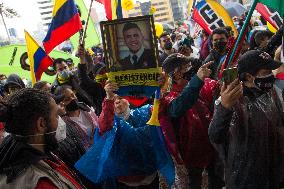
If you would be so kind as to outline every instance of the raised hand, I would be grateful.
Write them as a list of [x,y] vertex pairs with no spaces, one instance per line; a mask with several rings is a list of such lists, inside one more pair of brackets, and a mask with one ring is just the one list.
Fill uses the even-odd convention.
[[210,76],[212,72],[208,67],[212,64],[213,64],[213,61],[211,61],[205,64],[200,67],[197,73],[197,76],[203,81],[205,80],[203,79],[210,77]]
[[238,101],[239,99],[243,94],[243,90],[242,83],[238,80],[240,79],[235,79],[233,82],[226,86],[223,82],[223,84],[221,88],[221,102],[222,106],[223,106],[228,109],[235,105]]
[[117,83],[113,82],[109,80],[107,80],[104,88],[106,92],[106,99],[108,99],[113,100],[115,96],[114,90],[115,91],[119,90],[118,89],[118,87]]

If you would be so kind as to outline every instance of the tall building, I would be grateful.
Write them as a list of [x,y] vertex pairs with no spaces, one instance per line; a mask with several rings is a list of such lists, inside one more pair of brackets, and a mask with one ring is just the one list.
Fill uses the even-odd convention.
[[8,30],[10,38],[11,37],[15,37],[16,38],[17,37],[17,33],[15,28],[9,28]]
[[[126,18],[140,16],[144,15],[142,13],[141,6],[141,2],[137,1],[133,9],[129,11],[127,11],[123,10],[123,17]],[[149,11],[148,12],[149,14]]]
[[53,5],[53,1],[51,0],[37,0],[38,7],[40,12],[42,22],[44,27],[43,29],[46,31],[47,31],[49,26],[51,22],[52,16]]
[[184,20],[183,9],[182,1],[180,0],[170,0],[171,5],[174,19],[175,23],[177,21],[182,21]]
[[169,0],[152,0],[152,5],[150,1],[141,3],[142,2],[137,1],[133,9],[129,11],[123,11],[123,16],[124,18],[140,16],[149,14],[150,7],[152,6],[156,8],[156,13],[155,11],[154,16],[155,22],[160,22],[164,23],[173,24],[174,23],[173,14]]
[[152,7],[153,5],[156,9],[157,10],[154,16],[156,22],[162,22],[164,23],[173,24],[174,22],[172,9],[169,0],[152,0]]

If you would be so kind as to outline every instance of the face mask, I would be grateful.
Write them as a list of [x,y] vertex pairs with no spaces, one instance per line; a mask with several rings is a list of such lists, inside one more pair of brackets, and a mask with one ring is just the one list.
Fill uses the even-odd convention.
[[75,111],[79,109],[78,100],[77,99],[73,99],[66,107],[66,111],[70,112]]
[[239,22],[234,22],[234,24],[236,27],[239,26]]
[[130,109],[128,106],[128,108],[125,112],[118,114],[116,114],[116,116],[125,120],[127,120],[129,118],[130,114]]
[[273,86],[273,85],[275,81],[275,78],[273,74],[268,74],[270,75],[260,77],[256,77],[254,81],[255,85],[260,89],[263,91],[267,92],[274,87]]
[[223,41],[218,41],[214,43],[214,45],[215,49],[219,52],[224,52],[224,51],[226,48],[227,42]]
[[[14,135],[17,137],[21,137],[23,138],[28,137],[32,137],[41,136],[45,135],[45,138],[46,144],[29,144],[32,145],[44,145],[49,146],[48,149],[56,149],[57,145],[57,143],[63,141],[65,138],[66,140],[66,124],[63,119],[59,116],[58,121],[58,125],[56,130],[55,131],[51,131],[43,134],[27,135],[26,136],[20,135]],[[55,140],[57,141],[54,141],[54,136],[51,135],[55,133]]]
[[171,43],[170,41],[166,43],[164,47],[166,50],[171,50],[173,45],[172,42]]
[[66,70],[61,71],[58,75],[58,80],[60,84],[65,83],[68,81],[71,75],[71,72],[70,71],[65,69]]
[[63,119],[59,116],[58,122],[58,126],[55,132],[56,132],[55,139],[56,137],[57,142],[60,142],[64,140],[65,138],[66,140],[66,124]]

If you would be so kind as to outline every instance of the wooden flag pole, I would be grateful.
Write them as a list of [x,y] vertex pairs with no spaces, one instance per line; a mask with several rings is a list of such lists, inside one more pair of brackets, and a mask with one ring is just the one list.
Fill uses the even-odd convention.
[[90,17],[91,10],[92,6],[94,0],[91,0],[91,1],[88,13],[86,24],[83,35],[80,40],[80,45],[84,45],[85,41],[86,35],[87,30]]

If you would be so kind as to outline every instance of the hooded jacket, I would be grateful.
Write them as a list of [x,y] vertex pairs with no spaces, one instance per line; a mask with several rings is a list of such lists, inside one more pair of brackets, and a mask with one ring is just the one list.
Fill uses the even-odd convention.
[[174,84],[172,90],[165,98],[161,100],[159,119],[169,150],[179,164],[184,163],[186,167],[203,168],[207,167],[213,161],[214,151],[213,146],[210,144],[208,136],[208,127],[211,120],[212,114],[210,110],[211,103],[213,100],[214,92],[217,86],[217,82],[213,80],[207,79],[203,82],[195,75],[188,84],[187,80],[183,85],[178,85]]
[[10,74],[12,75],[8,75],[10,76],[8,77],[4,86],[4,91],[8,92],[8,89],[10,85],[15,85],[21,88],[21,89],[26,87],[25,86],[25,85],[21,78],[16,74]]
[[214,116],[209,128],[209,137],[216,147],[225,164],[225,176],[226,188],[235,189],[254,189],[258,188],[265,189],[279,189],[279,184],[283,179],[283,144],[284,140],[283,111],[278,97],[274,90],[269,93],[265,93],[257,89],[244,87],[244,96],[237,105],[230,109],[226,109],[220,104],[216,106]]

